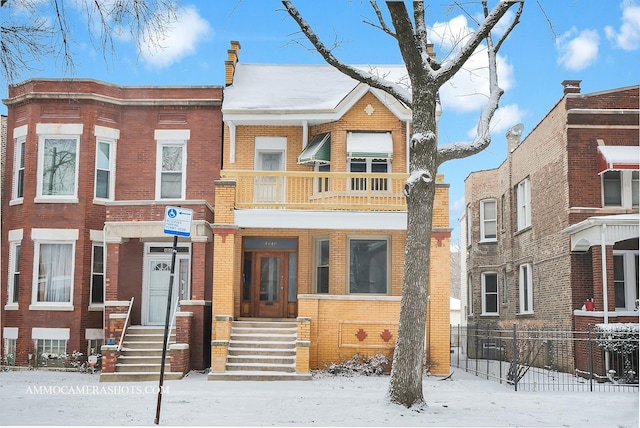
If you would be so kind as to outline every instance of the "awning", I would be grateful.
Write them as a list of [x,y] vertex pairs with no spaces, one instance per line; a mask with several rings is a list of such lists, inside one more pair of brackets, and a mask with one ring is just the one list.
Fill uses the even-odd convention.
[[601,245],[604,238],[604,245],[613,245],[617,242],[633,238],[637,239],[639,235],[640,217],[638,213],[633,214],[624,214],[604,216],[594,216],[572,225],[563,230],[563,232],[569,234],[571,242],[570,247],[572,251],[584,252],[593,246]]
[[636,146],[598,146],[598,157],[597,161],[598,173],[600,174],[609,170],[640,170],[640,147]]
[[330,133],[324,133],[322,134],[316,135],[299,156],[297,160],[298,164],[321,163],[330,163],[330,143],[331,145]]
[[393,156],[393,144],[391,132],[347,132],[347,158],[368,158],[391,159]]

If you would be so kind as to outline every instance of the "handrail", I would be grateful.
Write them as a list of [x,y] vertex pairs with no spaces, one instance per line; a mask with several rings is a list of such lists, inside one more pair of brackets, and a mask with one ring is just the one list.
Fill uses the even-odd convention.
[[125,333],[128,325],[133,304],[134,300],[133,296],[130,301],[130,302],[125,321],[121,335],[120,340],[118,344],[117,351],[119,352],[121,349],[124,338]]

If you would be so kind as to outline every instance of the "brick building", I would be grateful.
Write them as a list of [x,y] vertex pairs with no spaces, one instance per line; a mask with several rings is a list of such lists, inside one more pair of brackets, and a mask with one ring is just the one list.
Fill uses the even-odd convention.
[[[179,326],[174,348],[182,365],[175,370],[203,369],[209,366],[210,349],[213,237],[211,226],[213,220],[214,180],[219,177],[222,139],[221,86],[163,87],[123,87],[86,79],[36,79],[8,87],[8,136],[2,212],[2,355],[11,355],[15,365],[56,365],[48,355],[70,354],[75,351],[85,354],[98,353],[104,343],[113,340],[115,348],[104,353],[105,374],[115,370],[124,324],[142,329],[164,324],[173,239],[162,232],[166,205],[177,205],[194,210],[191,238],[179,239],[174,284]],[[158,372],[158,364],[147,364]]]
[[[516,322],[520,328],[552,327],[565,330],[586,331],[588,323],[638,323],[638,171],[640,162],[638,86],[587,94],[580,94],[580,81],[563,81],[564,96],[521,142],[522,125],[513,126],[507,134],[508,152],[505,161],[496,169],[472,172],[465,181],[465,230],[467,252],[466,263],[466,312],[469,327],[509,328]],[[564,370],[585,369],[586,361],[576,349],[575,358]],[[595,300],[595,310],[585,310],[587,298]],[[601,360],[597,372],[602,374],[605,370]]]
[[[370,356],[381,352],[391,357],[397,336],[406,232],[406,205],[401,189],[407,177],[411,111],[390,96],[348,77],[328,65],[265,65],[238,62],[240,44],[233,41],[227,64],[227,79],[223,104],[224,138],[222,179],[216,183],[212,357],[210,379],[241,378],[237,371],[243,368],[236,349],[249,346],[246,340],[261,319],[291,320],[296,369],[298,375],[349,358],[357,353]],[[432,373],[449,374],[449,309],[450,301],[448,185],[438,176],[431,256],[431,286],[427,314],[427,359]],[[381,74],[391,79],[407,75],[403,66],[378,68]]]

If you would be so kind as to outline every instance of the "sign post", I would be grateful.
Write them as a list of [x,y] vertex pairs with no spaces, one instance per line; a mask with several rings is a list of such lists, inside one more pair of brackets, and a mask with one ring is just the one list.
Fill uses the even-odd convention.
[[193,215],[193,210],[179,207],[167,206],[165,210],[164,227],[164,234],[173,235],[173,242],[171,266],[167,301],[163,345],[160,372],[158,394],[156,412],[154,423],[158,426],[160,415],[164,375],[170,323],[172,302],[172,292],[174,280],[175,263],[177,251],[178,236],[189,237],[191,233],[191,226]]

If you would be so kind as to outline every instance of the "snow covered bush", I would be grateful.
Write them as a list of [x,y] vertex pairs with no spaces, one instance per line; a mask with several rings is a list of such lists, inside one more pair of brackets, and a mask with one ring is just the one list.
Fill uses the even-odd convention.
[[606,351],[622,354],[630,354],[638,350],[639,344],[639,324],[629,323],[613,323],[609,324],[595,324],[596,342],[599,347]]
[[389,363],[389,358],[382,354],[377,354],[371,357],[367,357],[360,354],[355,354],[348,360],[341,363],[333,363],[327,366],[326,367],[326,372],[333,375],[346,376],[367,375],[365,376],[376,375],[382,375],[385,371]]

